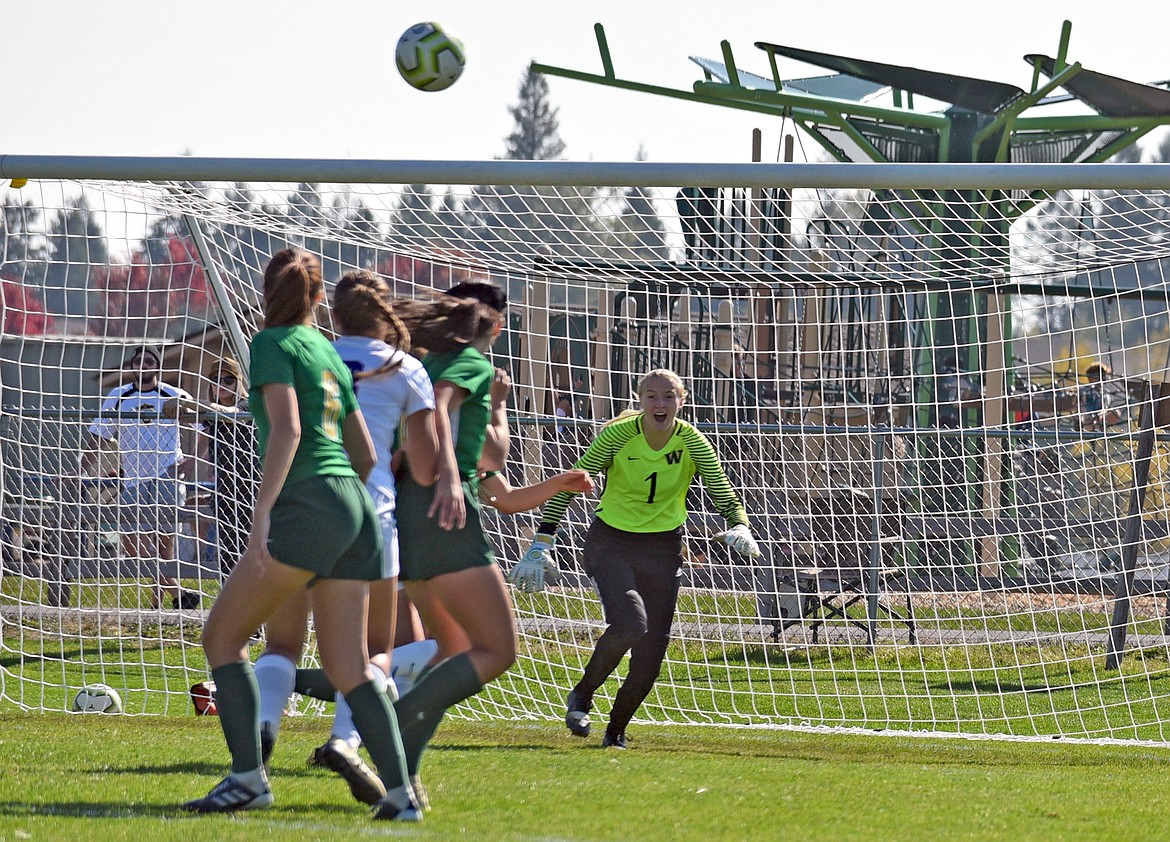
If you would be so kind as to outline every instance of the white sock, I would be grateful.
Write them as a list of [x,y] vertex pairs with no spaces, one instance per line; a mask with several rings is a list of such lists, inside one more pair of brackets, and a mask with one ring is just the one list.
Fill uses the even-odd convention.
[[419,640],[395,648],[391,654],[391,675],[399,695],[404,696],[410,691],[419,673],[434,658],[438,651],[438,642],[432,639]]
[[335,698],[335,712],[331,734],[331,738],[338,738],[343,740],[356,750],[361,744],[361,739],[354,723],[351,710],[342,693],[337,691]]
[[296,675],[296,668],[294,663],[286,657],[267,652],[255,661],[253,669],[259,689],[260,699],[260,722],[269,722],[278,730],[282,715],[294,690]]

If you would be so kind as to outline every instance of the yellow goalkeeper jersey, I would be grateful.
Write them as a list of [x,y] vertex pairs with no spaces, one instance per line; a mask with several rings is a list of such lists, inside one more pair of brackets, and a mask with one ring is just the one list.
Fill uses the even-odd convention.
[[[640,413],[605,426],[574,467],[586,470],[592,475],[604,474],[606,483],[595,515],[610,527],[628,532],[641,533],[664,532],[679,528],[687,519],[686,496],[694,475],[699,475],[718,512],[732,525],[749,525],[743,505],[731,485],[709,440],[691,424],[677,419],[671,437],[661,450],[652,450],[642,433],[642,417]],[[542,532],[552,531],[561,520],[574,494],[564,492],[552,498],[541,513]]]

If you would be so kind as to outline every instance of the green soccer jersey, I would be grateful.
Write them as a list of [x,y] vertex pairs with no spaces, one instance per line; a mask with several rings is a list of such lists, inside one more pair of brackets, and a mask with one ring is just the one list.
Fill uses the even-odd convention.
[[303,325],[263,329],[252,341],[250,359],[250,404],[256,423],[259,454],[264,459],[271,428],[261,392],[263,386],[271,384],[287,384],[294,387],[298,402],[301,436],[285,485],[315,476],[356,476],[342,442],[341,419],[357,409],[351,373],[329,341],[316,329]]
[[438,354],[429,354],[422,360],[433,384],[448,381],[468,392],[459,409],[452,417],[452,434],[458,467],[461,477],[467,479],[475,478],[486,435],[486,429],[491,413],[490,389],[495,373],[492,364],[480,351],[471,347],[465,347],[457,351]]
[[[666,532],[678,528],[687,519],[686,496],[694,475],[699,475],[718,512],[732,525],[749,523],[743,505],[732,488],[708,439],[688,422],[678,420],[667,444],[660,450],[652,450],[642,432],[642,417],[640,413],[605,426],[574,467],[585,469],[592,475],[605,474],[604,490],[596,512],[598,518],[613,528],[632,533]],[[544,509],[541,520],[542,526],[557,526],[574,495],[562,493],[555,496]]]

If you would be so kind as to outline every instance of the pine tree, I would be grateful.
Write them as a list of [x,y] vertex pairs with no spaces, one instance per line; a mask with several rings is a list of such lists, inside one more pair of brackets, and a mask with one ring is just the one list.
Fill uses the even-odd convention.
[[90,266],[107,264],[108,250],[104,233],[90,208],[85,195],[81,194],[77,198],[67,200],[65,207],[59,209],[50,222],[47,240],[50,259],[45,280],[44,299],[46,307],[51,313],[69,316],[87,316],[94,304],[90,283]]
[[522,79],[519,87],[517,104],[508,108],[515,121],[515,128],[506,139],[505,160],[552,160],[560,158],[564,153],[565,145],[559,136],[558,110],[549,103],[548,83],[545,77],[529,68]]

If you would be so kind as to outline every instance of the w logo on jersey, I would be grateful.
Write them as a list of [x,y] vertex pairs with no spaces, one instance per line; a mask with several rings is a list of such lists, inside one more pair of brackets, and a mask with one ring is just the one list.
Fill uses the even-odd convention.
[[683,452],[681,449],[673,451],[667,453],[665,457],[668,464],[680,464]]

